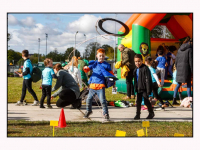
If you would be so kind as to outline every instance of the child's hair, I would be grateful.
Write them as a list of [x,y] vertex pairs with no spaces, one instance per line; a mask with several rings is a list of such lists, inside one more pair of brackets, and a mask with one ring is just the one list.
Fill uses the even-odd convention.
[[[159,45],[157,49],[157,50],[156,54],[157,53],[160,51],[162,51],[164,53],[166,49],[163,45]],[[162,53],[162,55],[163,55],[163,54]]]
[[62,67],[60,63],[58,63],[54,65],[53,68],[53,69],[57,69],[59,71],[61,68],[62,70]]
[[78,60],[76,56],[73,56],[69,64],[71,66],[72,66],[72,62],[73,62],[73,66],[79,67],[78,66]]
[[171,45],[170,47],[169,45],[169,51],[173,53],[173,52],[177,50],[176,46]]
[[24,57],[28,57],[29,53],[29,51],[27,50],[23,50],[22,53],[24,56]]
[[52,59],[48,58],[47,57],[44,61],[44,65],[47,66],[48,65],[51,60],[52,62]]
[[142,61],[143,59],[141,54],[137,54],[133,57],[136,58],[140,58]]
[[158,50],[158,55],[163,55],[163,50]]
[[105,55],[105,50],[103,48],[99,48],[97,51],[97,55],[99,53],[104,53]]
[[145,60],[147,63],[147,65],[148,63],[151,67],[156,68],[156,64],[150,56],[147,56],[145,59]]

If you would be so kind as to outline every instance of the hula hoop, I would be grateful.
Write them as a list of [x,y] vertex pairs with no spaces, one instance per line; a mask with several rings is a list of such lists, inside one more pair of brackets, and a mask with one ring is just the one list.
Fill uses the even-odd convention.
[[[108,34],[112,34],[114,36],[125,36],[129,33],[129,29],[127,25],[120,21],[112,18],[105,18],[100,20],[99,19],[98,25],[101,30]],[[121,24],[125,29],[125,33],[121,34],[117,34],[111,33],[105,30],[102,26],[103,22],[108,21],[106,20],[110,20],[115,21]]]

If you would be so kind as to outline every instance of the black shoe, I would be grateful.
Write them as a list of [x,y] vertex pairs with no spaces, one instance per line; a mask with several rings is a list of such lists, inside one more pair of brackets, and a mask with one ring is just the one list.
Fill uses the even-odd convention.
[[74,107],[70,109],[76,109],[77,107],[77,109],[81,108],[82,104],[82,103],[81,99],[77,99],[75,103],[72,104],[72,107]]
[[153,119],[154,115],[155,116],[154,112],[151,113],[150,112],[146,119]]
[[105,114],[104,117],[104,121],[110,121],[110,119],[109,114]]
[[90,111],[91,112],[86,111],[84,117],[82,118],[89,118],[89,116],[94,112]]
[[40,107],[41,108],[45,108],[42,104]]
[[179,105],[179,103],[177,103],[176,98],[173,98],[172,106],[173,105]]
[[52,109],[53,107],[51,105],[47,105],[47,109]]
[[140,115],[136,114],[136,117],[135,115],[134,120],[136,120],[140,119]]

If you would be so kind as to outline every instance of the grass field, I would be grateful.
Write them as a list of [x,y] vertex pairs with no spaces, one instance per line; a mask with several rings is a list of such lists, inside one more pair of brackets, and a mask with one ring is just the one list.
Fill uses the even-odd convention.
[[[139,121],[137,122],[117,122],[113,123],[113,122],[103,124],[99,122],[67,122],[68,127],[64,128],[55,128],[54,135],[54,136],[61,137],[115,137],[116,131],[117,130],[125,131],[126,133],[126,137],[137,137],[137,130],[144,129],[144,134],[145,132],[145,128],[142,127],[142,123],[143,122]],[[52,137],[53,135],[53,128],[48,121],[44,122],[40,121],[33,121],[16,121],[10,120],[12,121],[8,121],[8,125],[7,136],[10,137]],[[192,129],[192,122],[150,122],[150,127],[148,127],[148,136],[151,137],[173,137],[175,133],[184,134],[185,137],[191,137],[193,136]]]
[[[8,103],[15,103],[20,100],[22,91],[22,88],[23,78],[15,77],[9,77],[7,78],[8,80]],[[106,89],[106,97],[107,101],[113,101],[122,100],[122,97],[126,96],[126,95],[118,93],[119,94],[111,94],[112,92],[112,87]],[[32,87],[36,94],[39,100],[41,100],[40,99],[42,95],[42,90],[38,88],[41,86],[41,80],[36,83],[32,83]],[[30,103],[32,103],[34,100],[31,94],[27,91],[26,94],[25,100]],[[51,101],[51,103],[56,103],[57,99],[58,101],[58,96]],[[54,80],[53,78],[52,86],[54,86],[56,82],[55,78]],[[45,102],[46,104],[46,99]]]

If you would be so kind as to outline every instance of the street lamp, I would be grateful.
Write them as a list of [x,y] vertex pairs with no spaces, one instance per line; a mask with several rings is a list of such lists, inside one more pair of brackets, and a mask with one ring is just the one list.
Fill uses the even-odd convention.
[[[115,53],[116,41],[116,37],[113,38],[115,38],[114,51],[114,64],[115,62]],[[115,35],[116,33],[116,20],[115,22]],[[115,16],[115,21],[117,17],[117,13]]]
[[74,57],[75,56],[76,44],[76,34],[79,32],[77,31],[75,35],[75,49],[73,53],[74,53]]
[[40,38],[38,38],[39,45],[38,50],[38,64],[39,62],[39,56],[40,44]]
[[[86,41],[86,35],[84,33],[85,39],[85,43]],[[85,60],[85,55],[83,53],[83,57]]]
[[46,33],[45,32],[46,36],[46,57],[47,55],[47,40],[48,34]]

